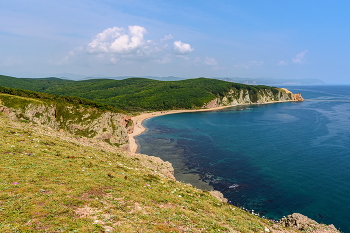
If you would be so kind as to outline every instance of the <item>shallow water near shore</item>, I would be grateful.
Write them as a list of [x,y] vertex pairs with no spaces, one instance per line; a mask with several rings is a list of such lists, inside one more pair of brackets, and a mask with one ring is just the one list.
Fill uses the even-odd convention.
[[286,87],[294,93],[301,92],[306,101],[299,103],[293,102],[259,105],[232,107],[213,112],[184,113],[161,116],[149,119],[143,123],[148,130],[136,138],[140,146],[139,152],[161,158],[172,163],[175,170],[175,178],[190,183],[200,188],[209,190],[214,189],[221,191],[231,203],[251,210],[269,218],[277,219],[295,212],[301,213],[319,222],[333,224],[344,232],[350,232],[350,206],[350,86],[324,86],[292,86]]

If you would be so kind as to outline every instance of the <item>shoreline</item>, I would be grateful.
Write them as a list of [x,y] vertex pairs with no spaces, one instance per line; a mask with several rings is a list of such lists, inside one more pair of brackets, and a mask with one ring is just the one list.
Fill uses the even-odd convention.
[[177,110],[161,111],[145,113],[135,116],[131,118],[134,124],[134,128],[133,133],[129,134],[129,149],[131,153],[135,154],[138,150],[139,146],[136,141],[135,137],[143,133],[146,129],[142,124],[144,120],[155,117],[165,115],[181,113],[194,112],[198,112],[213,111],[222,109],[230,107],[238,106],[239,105],[234,105],[232,106],[223,106],[219,107],[202,109],[184,110]]
[[143,133],[146,129],[142,124],[144,120],[159,116],[171,114],[183,113],[192,112],[197,112],[214,111],[231,107],[250,105],[260,105],[276,103],[294,102],[298,102],[299,101],[292,100],[289,100],[285,101],[275,101],[257,104],[257,103],[242,104],[234,105],[224,106],[209,108],[198,109],[188,110],[176,110],[160,111],[143,113],[139,115],[130,118],[133,121],[134,127],[133,133],[129,134],[128,133],[129,141],[129,151],[133,154],[137,153],[139,146],[136,141],[135,137]]

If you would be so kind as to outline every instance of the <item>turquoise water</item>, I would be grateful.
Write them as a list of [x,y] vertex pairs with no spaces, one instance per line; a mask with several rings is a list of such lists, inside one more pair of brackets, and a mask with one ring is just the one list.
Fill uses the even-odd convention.
[[152,118],[143,122],[148,131],[137,137],[141,153],[157,156],[172,163],[175,169],[175,176],[182,181],[192,183],[201,188],[210,188],[202,184],[205,182],[215,189],[221,191],[231,203],[251,210],[269,218],[277,219],[295,212],[301,213],[319,222],[333,224],[344,232],[350,232],[350,86],[289,86],[288,89],[295,93],[301,92],[306,101],[298,103],[294,102],[263,105],[232,107],[220,111],[174,114]]

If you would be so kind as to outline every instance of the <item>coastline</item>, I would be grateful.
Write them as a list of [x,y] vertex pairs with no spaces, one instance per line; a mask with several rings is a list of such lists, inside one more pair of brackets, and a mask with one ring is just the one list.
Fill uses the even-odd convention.
[[136,141],[135,137],[143,133],[146,129],[142,124],[144,120],[155,117],[164,115],[181,113],[194,112],[198,112],[213,111],[237,106],[254,105],[260,105],[277,103],[292,102],[297,102],[299,101],[291,100],[288,100],[284,101],[274,101],[263,103],[254,103],[244,104],[232,105],[224,106],[209,108],[198,109],[188,110],[174,110],[150,112],[140,114],[131,118],[134,124],[134,128],[133,133],[129,134],[129,151],[133,154],[137,153],[139,146]]
[[[213,111],[222,109],[230,107],[234,107],[232,106],[220,106],[222,107],[207,108],[203,109],[183,110],[177,110],[161,111],[145,113],[135,116],[131,118],[134,124],[134,128],[133,133],[129,134],[129,149],[131,153],[135,154],[137,151],[139,146],[136,142],[136,141],[135,137],[143,133],[146,129],[142,124],[144,120],[154,117],[171,114],[183,113],[192,112],[198,112]],[[239,105],[235,105],[233,106],[237,106]]]

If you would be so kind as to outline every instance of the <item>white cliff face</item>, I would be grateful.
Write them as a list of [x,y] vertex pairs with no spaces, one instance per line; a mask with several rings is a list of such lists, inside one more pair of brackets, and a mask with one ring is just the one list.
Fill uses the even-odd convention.
[[[303,101],[303,100],[300,94],[292,94],[289,90],[282,88],[276,88],[275,92],[269,89],[262,89],[255,93],[251,92],[247,89],[243,90],[232,90],[227,94],[223,97],[214,99],[202,107],[206,108],[210,108],[224,106],[231,106],[249,104],[262,104],[274,102],[298,101]],[[296,95],[300,96],[297,99]]]
[[[128,131],[132,130],[132,124],[128,125],[130,117],[123,114],[99,110],[95,108],[90,108],[68,104],[58,104],[41,101],[33,99],[11,96],[10,100],[7,96],[0,95],[0,112],[1,112],[9,116],[12,120],[18,120],[27,121],[35,124],[44,125],[56,130],[66,132],[77,136],[97,139],[105,141],[109,143],[128,150]],[[18,104],[18,99],[21,104]]]

